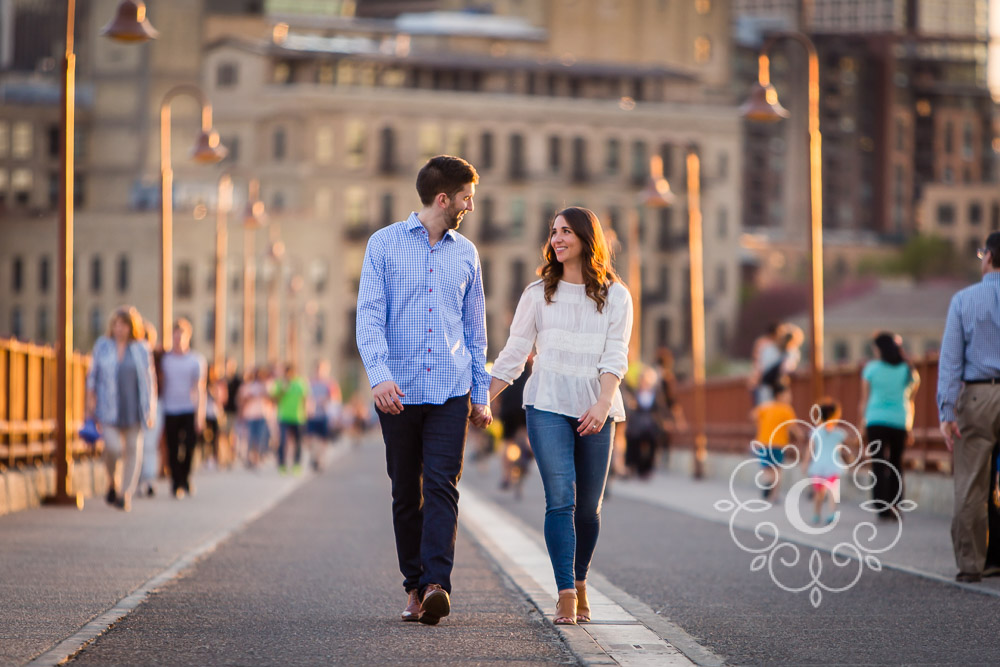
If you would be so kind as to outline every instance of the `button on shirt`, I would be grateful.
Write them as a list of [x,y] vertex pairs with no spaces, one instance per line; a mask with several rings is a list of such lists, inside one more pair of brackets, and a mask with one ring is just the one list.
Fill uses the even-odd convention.
[[409,218],[378,231],[369,240],[362,269],[357,305],[357,344],[372,387],[387,380],[394,380],[405,395],[401,400],[403,404],[442,404],[449,399],[470,392],[473,404],[487,404],[490,377],[485,370],[486,331],[484,299],[480,261],[475,246],[470,241],[451,229],[431,248],[427,231],[414,212]]
[[951,300],[939,356],[939,371],[937,395],[940,421],[956,421],[955,407],[963,381],[1000,378],[1000,272],[991,272],[984,275],[981,282],[959,291]]

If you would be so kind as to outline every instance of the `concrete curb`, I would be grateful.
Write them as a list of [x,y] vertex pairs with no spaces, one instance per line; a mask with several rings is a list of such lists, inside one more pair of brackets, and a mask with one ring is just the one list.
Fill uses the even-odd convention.
[[[56,470],[54,464],[40,464],[5,470],[0,473],[0,516],[40,506],[44,498],[53,494],[56,487]],[[73,490],[88,498],[102,496],[107,486],[107,473],[103,462],[97,458],[85,458],[75,461],[73,469]]]

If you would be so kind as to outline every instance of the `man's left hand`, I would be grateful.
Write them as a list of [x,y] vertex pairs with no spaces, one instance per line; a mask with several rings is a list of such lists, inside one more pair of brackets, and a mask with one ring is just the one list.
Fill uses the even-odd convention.
[[491,409],[488,405],[473,404],[470,418],[473,424],[479,428],[485,429],[492,423],[493,419]]

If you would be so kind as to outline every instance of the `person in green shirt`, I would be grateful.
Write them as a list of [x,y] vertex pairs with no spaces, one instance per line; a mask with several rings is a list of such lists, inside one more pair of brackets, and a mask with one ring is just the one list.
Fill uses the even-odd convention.
[[305,379],[298,375],[294,364],[288,363],[285,367],[284,379],[276,380],[271,390],[271,396],[276,400],[279,429],[278,468],[282,474],[288,469],[285,462],[286,442],[290,434],[294,442],[293,474],[301,474],[301,463],[303,427],[306,422],[306,403],[309,389]]

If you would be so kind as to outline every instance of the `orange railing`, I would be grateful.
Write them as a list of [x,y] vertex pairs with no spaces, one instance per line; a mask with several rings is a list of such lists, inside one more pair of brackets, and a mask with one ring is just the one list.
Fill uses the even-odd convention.
[[[757,433],[750,418],[751,396],[744,377],[708,380],[706,384],[707,406],[706,432],[709,453],[717,452],[749,454],[749,444]],[[904,453],[904,463],[911,468],[922,470],[950,471],[951,456],[944,444],[939,428],[936,401],[937,371],[937,356],[933,355],[913,362],[914,367],[920,376],[920,387],[916,395],[913,440]],[[859,403],[861,388],[860,374],[863,363],[827,368],[824,373],[825,393],[839,401],[843,407],[843,419],[860,427]],[[800,372],[792,377],[793,404],[797,417],[808,421],[811,404],[808,372]],[[689,422],[694,414],[693,391],[689,383],[678,388],[678,397]],[[677,433],[674,440],[679,447],[690,447],[694,445],[690,432]]]
[[[56,409],[56,361],[54,348],[0,338],[0,468],[47,461],[55,451]],[[69,386],[69,445],[75,455],[90,453],[91,449],[77,435],[82,424],[85,407],[85,379],[90,357],[75,353],[70,361]]]

